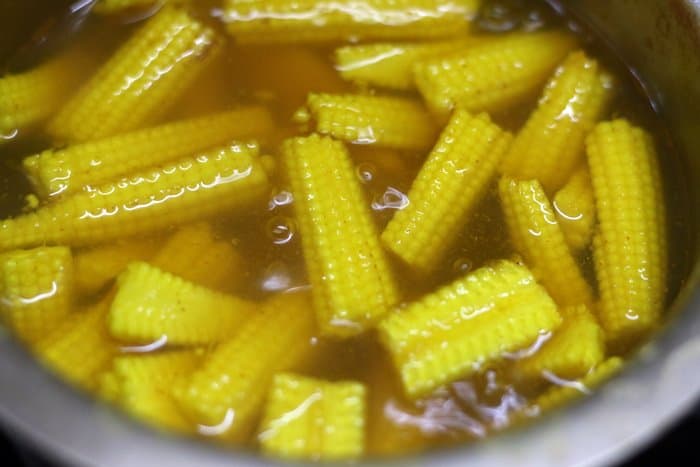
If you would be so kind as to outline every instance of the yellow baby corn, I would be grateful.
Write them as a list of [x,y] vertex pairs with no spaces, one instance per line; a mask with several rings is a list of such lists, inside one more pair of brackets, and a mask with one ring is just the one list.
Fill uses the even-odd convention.
[[69,244],[75,246],[103,243],[116,238],[132,236],[207,217],[216,213],[242,207],[267,193],[267,175],[257,156],[257,147],[235,145],[181,160],[160,168],[150,169],[114,183],[109,183],[61,199],[54,203],[43,206],[33,212],[0,222],[0,250],[44,244]]
[[595,205],[593,189],[587,167],[582,167],[574,172],[567,183],[556,193],[553,199],[553,205],[557,219],[569,247],[573,252],[581,251],[589,245],[593,235],[595,220]]
[[409,205],[397,212],[382,234],[382,240],[385,246],[412,267],[425,272],[432,270],[441,260],[460,230],[463,229],[471,210],[481,197],[496,171],[497,165],[511,142],[511,135],[498,127],[484,114],[473,116],[462,110],[456,110],[441,135],[439,140],[418,174],[408,194]]
[[181,227],[169,238],[155,256],[150,260],[151,264],[160,269],[199,285],[212,289],[222,291],[230,291],[236,289],[241,282],[245,271],[243,258],[230,241],[217,239],[214,231],[210,224],[202,222]]
[[244,324],[232,339],[219,345],[202,366],[189,377],[186,387],[175,395],[181,407],[191,419],[200,424],[200,431],[205,434],[222,436],[240,440],[250,433],[254,421],[263,405],[267,390],[275,373],[291,369],[306,359],[312,349],[311,340],[315,331],[315,325],[308,295],[304,293],[279,294],[266,303],[263,309]]
[[73,264],[70,250],[65,247],[43,247],[31,250],[16,250],[0,255],[0,316],[6,324],[24,340],[32,342],[44,337],[64,319],[70,310],[73,297]]
[[317,131],[351,143],[372,144],[389,148],[418,150],[428,148],[434,142],[437,131],[430,116],[419,102],[405,98],[346,94],[348,95],[310,94],[306,105],[315,121]]
[[360,85],[370,85],[399,90],[411,90],[415,88],[413,73],[413,66],[417,61],[439,56],[452,52],[467,48],[470,43],[475,43],[475,38],[461,38],[443,41],[420,43],[381,43],[352,45],[339,48],[335,52],[336,68],[344,79],[351,81]]
[[111,339],[106,326],[106,317],[114,294],[108,294],[95,304],[84,310],[79,310],[67,316],[56,328],[53,332],[39,342],[34,350],[41,360],[50,368],[62,377],[78,387],[89,390],[95,389],[98,383],[100,372],[108,367],[113,357],[118,354],[119,349],[115,341]]
[[312,287],[313,299],[321,334],[343,337],[359,334],[375,323],[398,299],[396,287],[388,262],[382,249],[366,202],[347,151],[342,143],[329,138],[313,135],[309,137],[289,139],[282,146],[295,206],[295,210],[308,274]]
[[499,181],[499,190],[501,203],[512,242],[518,253],[522,255],[534,274],[560,306],[572,306],[581,304],[592,305],[592,291],[570,251],[559,226],[552,206],[538,181],[519,181],[504,177]]
[[122,272],[130,262],[149,259],[156,248],[156,242],[152,239],[137,239],[120,240],[114,243],[83,250],[74,254],[74,266],[75,274],[74,285],[77,296],[89,296],[94,294],[102,289]]
[[517,33],[476,44],[462,51],[436,58],[420,61],[415,65],[414,74],[416,85],[430,106],[437,111],[446,112],[456,106],[472,111],[498,111],[516,103],[538,89],[574,45],[573,37],[560,32],[539,32],[537,33]]
[[69,51],[27,72],[0,77],[0,141],[11,138],[16,131],[38,123],[52,114],[66,99],[73,87],[78,84],[81,71],[84,71],[82,51]]
[[555,386],[550,388],[540,395],[529,406],[537,408],[539,413],[545,412],[558,407],[589,394],[593,390],[619,372],[622,368],[624,361],[619,357],[611,357],[601,363],[585,375],[579,382],[564,386]]
[[548,193],[552,193],[561,187],[584,158],[584,138],[604,112],[612,94],[611,78],[601,71],[597,61],[589,58],[581,50],[571,54],[557,70],[547,85],[536,109],[531,115],[525,125],[516,136],[508,153],[503,160],[500,169],[504,174],[517,179],[537,179]]
[[557,378],[572,380],[585,375],[605,359],[604,334],[594,317],[585,305],[561,308],[563,323],[548,341],[532,355],[516,362],[515,370],[518,377],[533,381],[552,375]]
[[239,42],[247,43],[336,41],[350,39],[385,38],[389,39],[450,37],[464,34],[469,28],[469,20],[476,14],[480,1],[475,0],[267,0],[225,0],[224,5],[224,20],[228,22],[228,30]]
[[269,113],[263,107],[249,107],[185,120],[156,127],[71,146],[60,150],[48,150],[25,159],[24,166],[39,194],[45,198],[78,191],[89,185],[94,186],[118,179],[134,172],[194,154],[199,151],[222,145],[236,139],[263,136],[271,131],[273,126]]
[[120,275],[118,281],[118,289],[110,310],[109,319],[110,332],[118,339],[129,342],[146,343],[153,342],[165,337],[169,344],[178,345],[216,343],[227,339],[234,335],[243,322],[249,318],[256,310],[256,305],[241,299],[210,290],[163,271],[143,262],[136,262],[129,265],[125,272]]
[[666,219],[659,163],[652,139],[648,134],[623,119],[598,124],[586,141],[588,159],[598,218],[598,229],[593,241],[594,259],[600,295],[598,314],[599,319],[609,341],[621,341],[644,334],[657,324],[664,306],[667,262]]
[[141,355],[124,355],[117,357],[114,361],[112,371],[115,378],[118,391],[117,403],[130,413],[142,420],[157,427],[183,432],[190,432],[194,430],[194,424],[188,422],[179,410],[172,396],[172,388],[180,378],[185,377],[196,369],[202,361],[202,355],[196,350],[180,350]]
[[556,306],[544,289],[540,286],[527,268],[509,261],[500,261],[490,266],[486,266],[391,314],[378,325],[380,339],[389,351],[400,374],[406,394],[413,398],[423,396],[440,386],[473,373],[477,366],[499,358],[502,354],[530,345],[543,332],[553,331],[562,322]]
[[275,375],[268,397],[264,415],[261,424],[262,430],[258,436],[263,451],[270,455],[285,459],[328,460],[356,459],[364,453],[365,409],[365,388],[361,383],[349,381],[345,382],[331,382],[285,373]]
[[77,142],[101,138],[129,131],[152,122],[166,111],[168,103],[173,102],[206,65],[204,58],[218,50],[214,31],[197,22],[182,10],[174,7],[163,9],[134,34],[95,75],[63,108],[52,120],[49,130],[52,135],[62,140]]

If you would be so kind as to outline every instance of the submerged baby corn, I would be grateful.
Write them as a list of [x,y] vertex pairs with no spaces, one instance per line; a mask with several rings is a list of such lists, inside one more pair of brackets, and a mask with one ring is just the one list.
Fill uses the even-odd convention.
[[311,350],[311,340],[315,332],[315,325],[308,295],[303,293],[277,295],[268,301],[263,308],[244,324],[232,339],[219,345],[202,366],[189,377],[185,388],[176,394],[180,406],[194,422],[198,422],[200,433],[240,440],[246,437],[253,428],[252,424],[263,405],[267,390],[275,373],[292,369],[306,358]]
[[244,321],[251,317],[257,308],[255,304],[235,297],[210,290],[158,269],[146,263],[138,262],[132,264],[119,276],[117,293],[112,303],[109,316],[109,328],[113,336],[126,342],[149,343],[166,337],[168,344],[177,345],[207,344],[220,342],[233,336]]
[[38,193],[44,198],[76,192],[86,187],[99,185],[147,168],[188,156],[200,151],[225,144],[233,140],[264,136],[272,130],[273,124],[269,114],[263,107],[248,107],[189,119],[99,140],[74,145],[58,150],[48,150],[25,159],[24,166]]
[[522,255],[534,274],[560,306],[572,306],[581,304],[592,305],[592,292],[567,245],[551,204],[538,181],[519,181],[504,177],[499,181],[499,192],[502,206],[512,243],[518,253]]
[[143,355],[122,355],[115,358],[112,366],[116,395],[116,402],[127,411],[142,420],[157,427],[182,432],[190,432],[194,431],[194,425],[187,420],[180,411],[172,395],[173,387],[179,380],[192,372],[202,363],[202,352],[195,350],[176,350]]
[[267,175],[257,156],[257,147],[234,145],[193,157],[186,158],[158,169],[151,169],[113,183],[106,184],[75,194],[39,208],[33,212],[0,222],[0,250],[44,244],[67,244],[75,246],[101,243],[118,238],[136,235],[207,217],[220,212],[242,207],[264,195],[267,190]]
[[611,78],[601,71],[597,61],[587,57],[583,52],[579,51],[571,54],[557,70],[547,85],[536,109],[516,136],[508,153],[503,160],[500,169],[504,174],[514,178],[526,180],[537,179],[548,193],[552,193],[561,187],[584,158],[584,138],[604,112],[612,94]]
[[73,142],[78,142],[101,138],[129,131],[152,122],[167,110],[167,104],[174,102],[207,64],[204,58],[218,49],[214,31],[193,19],[183,10],[174,7],[161,10],[128,40],[115,54],[78,92],[53,119],[49,128],[50,133],[58,139]]
[[475,42],[474,38],[461,38],[444,41],[421,43],[382,43],[351,45],[340,48],[335,51],[336,68],[344,79],[351,81],[360,85],[373,85],[390,89],[401,90],[411,90],[415,88],[413,73],[413,66],[417,61],[439,56],[466,48]]
[[516,33],[480,43],[459,52],[418,62],[414,69],[416,85],[430,106],[437,111],[446,112],[456,106],[471,111],[497,111],[519,102],[541,86],[570,49],[575,45],[572,37],[560,32],[539,32],[537,33]]
[[244,271],[243,267],[244,261],[241,255],[229,241],[218,239],[211,225],[204,222],[199,222],[194,224],[183,226],[169,238],[150,261],[153,266],[201,286],[220,291],[228,291],[236,289],[242,280]]
[[598,218],[598,228],[593,241],[593,250],[600,297],[597,315],[609,341],[622,341],[642,335],[658,324],[664,304],[667,262],[666,218],[659,164],[653,141],[647,133],[623,119],[598,124],[586,141],[587,152]]
[[492,123],[487,115],[472,116],[466,111],[456,110],[431,153],[418,174],[408,194],[409,204],[403,209],[398,211],[383,232],[381,238],[386,247],[412,267],[424,272],[429,272],[437,266],[465,223],[471,210],[482,196],[511,140],[511,135]]
[[104,288],[108,283],[114,279],[133,261],[146,260],[152,256],[157,244],[154,239],[127,239],[120,240],[115,243],[83,250],[74,254],[74,262],[75,278],[74,282],[76,294],[83,296],[90,296]]
[[100,372],[108,367],[113,357],[119,353],[119,349],[116,343],[109,334],[106,324],[106,319],[113,294],[108,294],[95,304],[84,310],[79,310],[67,316],[46,338],[41,340],[34,349],[36,353],[46,366],[73,384],[83,389],[90,390],[96,389]]
[[310,94],[307,103],[311,116],[316,123],[316,132],[352,143],[370,144],[397,149],[407,149],[418,150],[428,148],[435,141],[436,129],[432,119],[419,102],[407,98],[354,95]]
[[518,377],[531,381],[539,379],[550,379],[555,378],[572,380],[585,375],[605,359],[604,333],[587,307],[583,305],[561,308],[563,323],[548,341],[532,355],[516,362],[515,370]]
[[364,447],[365,409],[365,386],[356,382],[331,382],[285,373],[275,375],[268,397],[262,424],[262,432],[257,436],[265,453],[287,459],[328,460],[356,459],[363,454]]
[[572,251],[577,252],[582,250],[588,246],[593,235],[595,220],[595,201],[589,173],[585,166],[575,171],[568,181],[555,195],[553,199],[553,205],[557,219],[567,243]]
[[509,261],[500,261],[491,266],[486,266],[391,314],[378,325],[380,339],[389,351],[400,374],[406,394],[413,398],[424,396],[440,386],[473,373],[477,366],[500,358],[504,352],[510,352],[524,347],[535,341],[542,332],[554,331],[562,321],[556,306],[544,289],[540,286],[527,268]]
[[335,41],[349,39],[385,38],[391,39],[408,38],[434,38],[463,35],[469,28],[469,22],[479,8],[480,0],[274,0],[225,0],[223,12],[229,31],[239,42],[247,43]]
[[71,308],[73,296],[73,263],[70,250],[65,247],[42,247],[31,250],[16,250],[0,255],[0,318],[23,340],[33,342],[44,337],[64,320]]
[[6,139],[11,139],[18,131],[41,122],[61,106],[73,88],[80,83],[80,76],[85,64],[86,50],[72,50],[49,60],[34,69],[21,73],[8,75],[0,77],[0,143]]
[[376,230],[347,151],[343,144],[327,137],[313,136],[287,140],[283,146],[283,155],[294,200],[296,214],[318,322],[322,334],[343,337],[359,334],[371,326],[399,300],[396,286],[385,255],[381,248]]

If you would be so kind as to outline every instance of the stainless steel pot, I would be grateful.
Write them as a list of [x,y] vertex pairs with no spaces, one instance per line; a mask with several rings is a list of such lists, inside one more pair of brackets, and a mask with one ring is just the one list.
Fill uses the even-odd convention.
[[[455,448],[385,463],[400,465],[458,466],[467,463],[472,467],[515,464],[522,466],[610,465],[631,455],[659,435],[690,408],[700,396],[700,264],[698,257],[700,214],[700,182],[700,0],[550,0],[554,5],[566,7],[612,44],[638,76],[659,106],[683,159],[682,171],[690,182],[690,211],[685,219],[692,236],[688,254],[691,270],[671,308],[673,315],[666,329],[652,342],[645,346],[622,374],[585,401],[549,416],[533,426],[499,436],[479,445]],[[33,360],[7,336],[0,334],[0,425],[67,465],[124,466],[220,466],[269,464],[249,454],[226,451],[194,441],[159,435],[92,401],[71,390],[41,370]]]

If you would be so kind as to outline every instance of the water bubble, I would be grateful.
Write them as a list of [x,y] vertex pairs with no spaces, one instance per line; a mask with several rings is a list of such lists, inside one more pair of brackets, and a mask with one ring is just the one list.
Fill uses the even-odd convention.
[[356,168],[356,174],[361,182],[367,184],[373,180],[376,172],[376,168],[374,165],[364,162],[366,163],[360,163]]
[[473,264],[468,258],[460,257],[455,260],[452,265],[453,271],[459,274],[465,274],[472,270]]
[[275,245],[281,245],[289,242],[293,239],[296,229],[295,223],[291,218],[284,216],[276,216],[269,220],[267,224],[267,231],[268,235]]
[[386,190],[382,195],[375,197],[372,203],[372,209],[376,211],[381,211],[389,209],[392,210],[401,210],[408,206],[410,201],[406,194],[395,188],[390,186]]

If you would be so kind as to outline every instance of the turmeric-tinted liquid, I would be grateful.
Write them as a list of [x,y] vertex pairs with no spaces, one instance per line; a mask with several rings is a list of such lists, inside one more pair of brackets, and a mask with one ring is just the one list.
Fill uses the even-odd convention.
[[[507,362],[468,379],[451,384],[427,398],[410,402],[403,394],[395,369],[372,333],[351,340],[318,342],[324,352],[306,374],[332,380],[352,379],[365,383],[368,388],[366,454],[370,456],[404,454],[444,445],[479,439],[510,425],[513,414],[521,414],[536,388],[520,385],[508,377]],[[228,40],[223,54],[173,106],[166,120],[175,120],[224,110],[248,103],[264,104],[273,114],[278,126],[274,139],[263,142],[261,153],[277,155],[279,143],[287,136],[300,134],[299,126],[291,120],[295,111],[305,103],[308,92],[352,93],[356,88],[337,74],[331,57],[335,45],[319,46],[291,45],[239,46]],[[248,214],[212,219],[219,237],[233,243],[244,258],[243,281],[231,292],[257,301],[289,289],[309,286],[289,190],[282,173],[276,171],[267,207],[252,209]],[[667,190],[671,268],[668,299],[673,298],[687,267],[683,258],[688,243],[682,220],[687,204],[679,182],[678,162],[664,135],[663,125],[626,71],[617,64],[610,53],[581,33],[587,51],[616,73],[620,84],[611,115],[624,117],[654,132],[662,160]],[[409,302],[495,259],[511,257],[515,252],[508,238],[494,183],[436,273],[428,278],[417,278],[396,261],[394,265],[404,301]],[[426,155],[357,144],[349,147],[360,179],[380,232],[406,200],[406,194]],[[0,146],[0,214],[3,218],[19,214],[30,188],[19,168],[21,159],[52,145],[49,137],[37,130]],[[486,1],[477,24],[483,30],[495,33],[546,28],[565,28],[573,25],[568,18],[560,17],[536,2]],[[139,23],[134,17],[89,18],[72,47],[85,47],[85,53],[95,55],[95,64],[107,57]],[[528,103],[493,117],[496,123],[516,132],[536,105],[539,90]],[[193,2],[196,16],[220,29],[210,2]],[[594,275],[590,248],[577,257],[587,276]],[[99,296],[79,297],[82,303],[98,300]],[[166,238],[175,228],[154,235]],[[247,442],[252,447],[258,442],[252,436]],[[86,79],[95,70],[85,69]]]

